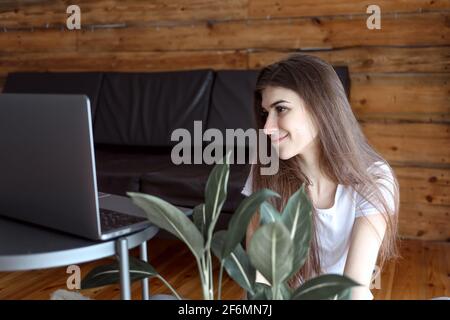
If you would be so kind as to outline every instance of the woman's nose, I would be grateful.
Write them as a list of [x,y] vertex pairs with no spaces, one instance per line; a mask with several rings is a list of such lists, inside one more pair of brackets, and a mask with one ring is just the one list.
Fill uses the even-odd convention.
[[264,134],[269,135],[271,135],[278,131],[278,127],[276,119],[269,114],[267,118],[266,122],[264,126]]

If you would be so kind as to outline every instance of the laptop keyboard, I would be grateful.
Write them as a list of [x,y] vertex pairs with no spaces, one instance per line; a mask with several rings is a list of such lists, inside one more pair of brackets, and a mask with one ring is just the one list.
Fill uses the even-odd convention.
[[106,209],[100,209],[100,218],[102,233],[103,233],[128,226],[134,224],[148,220],[146,218],[134,216],[117,212],[112,210]]

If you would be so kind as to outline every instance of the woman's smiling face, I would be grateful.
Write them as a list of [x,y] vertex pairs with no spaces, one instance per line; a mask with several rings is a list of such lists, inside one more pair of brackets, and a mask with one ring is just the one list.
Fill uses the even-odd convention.
[[302,153],[306,147],[310,145],[317,136],[317,130],[308,111],[307,111],[304,103],[300,96],[294,91],[286,88],[273,86],[269,86],[262,90],[262,111],[265,117],[264,133],[270,136],[271,143],[279,148],[279,159],[286,160]]

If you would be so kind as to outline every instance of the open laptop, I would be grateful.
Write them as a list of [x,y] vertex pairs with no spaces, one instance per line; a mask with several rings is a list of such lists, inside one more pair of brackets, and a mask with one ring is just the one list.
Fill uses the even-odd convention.
[[12,94],[0,94],[0,215],[40,225],[95,240],[106,240],[137,231],[151,225],[142,209],[133,204],[130,198],[97,192],[97,188],[91,112],[89,99],[83,95]]

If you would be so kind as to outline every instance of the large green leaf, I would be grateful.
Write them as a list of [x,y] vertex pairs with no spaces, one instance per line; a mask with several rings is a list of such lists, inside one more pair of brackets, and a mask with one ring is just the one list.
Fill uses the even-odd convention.
[[205,205],[207,213],[212,215],[208,218],[212,218],[220,211],[222,206],[226,199],[227,191],[227,187],[229,175],[229,158],[232,153],[228,153],[225,157],[223,163],[216,164],[210,173],[206,184],[205,193]]
[[205,227],[207,231],[207,243],[211,238],[220,213],[227,196],[227,188],[229,177],[229,160],[232,152],[228,152],[224,159],[224,163],[215,165],[208,178],[205,191]]
[[206,220],[206,216],[205,205],[201,204],[196,206],[193,210],[193,221],[195,225],[202,235],[203,235],[204,239],[207,237]]
[[226,231],[222,230],[215,233],[212,240],[211,248],[214,254],[221,262],[225,268],[230,277],[236,281],[240,286],[249,292],[253,293],[253,289],[255,282],[256,271],[250,262],[249,258],[240,244],[238,244],[232,252],[226,257],[222,256],[224,242],[228,236]]
[[[249,300],[273,300],[272,291],[271,287],[268,285],[263,283],[257,282],[255,282],[254,289],[254,295],[250,292],[246,293]],[[291,298],[291,290],[287,285],[283,283],[280,287],[281,295],[283,299],[284,300],[290,300]]]
[[269,285],[262,283],[259,282],[255,282],[254,289],[254,293],[249,292],[248,291],[247,296],[249,300],[272,300],[272,293],[271,288]]
[[245,236],[248,226],[252,217],[257,210],[261,203],[262,203],[268,198],[274,196],[279,196],[278,194],[268,189],[262,189],[252,194],[248,197],[243,200],[233,215],[229,223],[227,234],[224,245],[222,255],[226,258],[242,240]]
[[292,295],[292,290],[287,284],[283,283],[280,287],[282,298],[284,300],[290,300]]
[[305,185],[303,184],[301,188],[290,197],[283,211],[281,219],[288,230],[290,238],[293,242],[294,257],[293,262],[293,268],[289,277],[294,275],[304,264],[308,255],[311,237],[312,217],[311,215],[312,211],[312,206],[305,192]]
[[[87,289],[99,287],[107,285],[116,284],[120,282],[120,270],[118,262],[114,262],[113,264],[100,266],[96,267],[88,273],[81,283],[81,289]],[[129,257],[130,279],[132,282],[135,281],[150,277],[158,276],[158,272],[148,263],[135,258],[131,256]]]
[[351,300],[352,294],[351,288],[344,290],[339,294],[337,295],[335,299],[338,300]]
[[360,284],[345,276],[334,274],[325,274],[327,275],[322,275],[307,281],[294,292],[292,296],[292,300],[315,300],[334,299],[337,295],[341,295],[347,290],[352,287],[356,286],[360,286]]
[[281,216],[279,212],[269,203],[267,202],[263,202],[260,207],[260,218],[261,224],[265,224],[278,221],[281,221]]
[[184,242],[197,259],[201,258],[204,251],[204,241],[200,232],[189,218],[187,218],[183,212],[169,203],[157,197],[145,194],[129,192],[127,194],[132,198],[133,202],[144,210],[148,218],[152,223],[169,232]]
[[257,230],[253,236],[248,249],[250,260],[252,264],[272,285],[276,284],[278,286],[288,277],[292,270],[293,254],[293,245],[286,227],[280,222],[265,224]]

